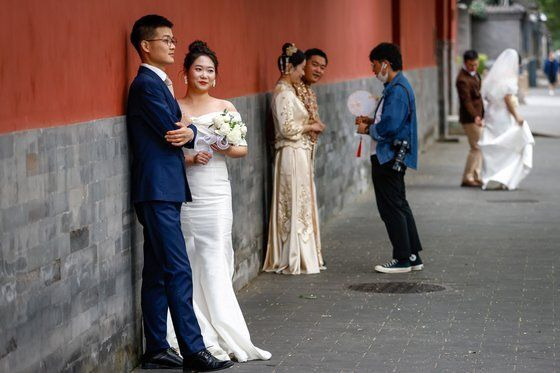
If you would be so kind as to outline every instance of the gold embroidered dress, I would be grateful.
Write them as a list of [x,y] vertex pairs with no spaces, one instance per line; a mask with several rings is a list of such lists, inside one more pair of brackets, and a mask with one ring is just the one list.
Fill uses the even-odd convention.
[[313,176],[312,143],[309,137],[303,133],[304,125],[308,124],[309,115],[302,101],[298,99],[292,85],[282,80],[275,87],[272,100],[272,109],[276,135],[275,144],[276,151],[275,160],[273,196],[270,220],[267,251],[263,271],[287,274],[318,274],[323,263],[320,247],[318,217]]
[[[303,81],[302,82],[295,84],[294,87],[297,97],[302,101],[309,115],[308,123],[317,122],[321,122],[318,110],[317,97],[310,84],[308,84]],[[321,269],[326,269],[322,256],[322,250],[320,238],[319,220],[318,217],[313,220],[316,225],[314,231],[321,264]],[[311,155],[311,168],[314,181],[314,166],[317,138],[314,139],[310,137],[310,141],[312,142]],[[314,182],[313,185],[313,192],[314,194],[313,199],[316,205],[316,192]],[[309,132],[305,135],[309,136]],[[315,213],[318,213],[315,208]]]

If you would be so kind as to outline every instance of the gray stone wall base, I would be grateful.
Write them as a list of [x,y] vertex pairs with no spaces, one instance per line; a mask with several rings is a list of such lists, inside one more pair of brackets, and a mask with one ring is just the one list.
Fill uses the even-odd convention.
[[139,318],[140,308],[136,290],[140,284],[140,278],[134,269],[138,264],[131,237],[136,225],[129,201],[129,160],[124,117],[119,117],[75,125],[14,133],[1,136],[2,154],[0,161],[0,228],[0,372],[30,371],[80,371],[130,369],[135,365],[140,348]]

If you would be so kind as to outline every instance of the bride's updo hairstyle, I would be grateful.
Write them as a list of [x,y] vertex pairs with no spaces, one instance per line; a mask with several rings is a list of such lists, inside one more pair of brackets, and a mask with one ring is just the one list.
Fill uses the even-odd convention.
[[189,50],[185,57],[183,66],[186,73],[190,68],[196,59],[201,56],[206,56],[212,60],[214,64],[216,75],[218,72],[218,60],[216,55],[214,51],[209,48],[207,44],[204,41],[196,40],[190,44],[188,48]]
[[284,74],[288,74],[288,62],[294,67],[302,63],[305,59],[305,54],[300,50],[296,48],[295,44],[291,43],[285,43],[282,48],[282,54],[278,58],[278,62],[277,60],[279,70]]

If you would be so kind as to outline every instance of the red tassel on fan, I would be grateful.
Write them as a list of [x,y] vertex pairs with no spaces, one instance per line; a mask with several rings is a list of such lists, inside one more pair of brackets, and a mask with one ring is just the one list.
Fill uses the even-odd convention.
[[361,157],[362,147],[362,138],[360,135],[360,140],[358,148],[356,153],[356,157]]

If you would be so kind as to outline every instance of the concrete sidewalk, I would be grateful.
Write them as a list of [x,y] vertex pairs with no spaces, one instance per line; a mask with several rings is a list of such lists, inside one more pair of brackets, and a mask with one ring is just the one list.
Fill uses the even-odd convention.
[[560,138],[560,89],[556,89],[556,93],[553,97],[548,94],[548,88],[539,88],[537,89],[532,89],[526,100],[527,104],[520,107],[520,111],[524,118],[528,119],[531,130],[536,135]]
[[[321,229],[328,270],[320,275],[290,276],[262,274],[238,294],[254,343],[273,353],[271,361],[236,364],[231,372],[502,372],[560,372],[559,324],[560,278],[560,139],[538,137],[535,149],[534,169],[517,192],[488,192],[458,187],[467,151],[465,138],[458,144],[435,144],[421,158],[421,170],[407,174],[408,196],[415,215],[423,245],[424,271],[400,275],[375,274],[372,266],[390,259],[391,250],[385,229],[377,213],[372,192],[364,194]],[[446,290],[428,293],[392,294],[369,293],[350,290],[351,284],[400,282],[441,285]]]

